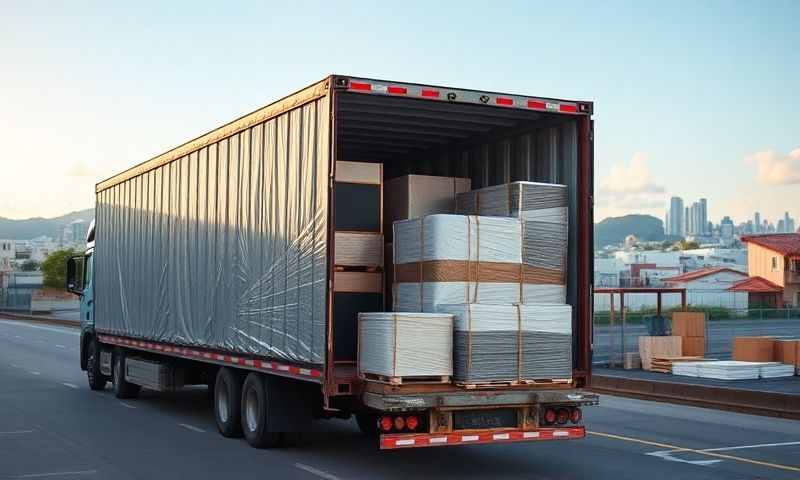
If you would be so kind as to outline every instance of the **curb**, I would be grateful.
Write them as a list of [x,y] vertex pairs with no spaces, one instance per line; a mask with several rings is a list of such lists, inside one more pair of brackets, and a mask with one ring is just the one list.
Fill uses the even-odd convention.
[[691,384],[665,381],[660,381],[593,375],[591,385],[588,389],[595,392],[627,397],[730,411],[788,419],[800,419],[800,395]]
[[29,315],[10,313],[0,311],[0,319],[5,318],[15,320],[19,320],[64,326],[75,328],[80,328],[80,321],[78,320],[57,319],[41,316]]

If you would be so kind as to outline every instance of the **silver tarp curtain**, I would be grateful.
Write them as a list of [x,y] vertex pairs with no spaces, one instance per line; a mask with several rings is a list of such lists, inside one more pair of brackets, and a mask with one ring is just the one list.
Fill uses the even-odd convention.
[[100,331],[186,345],[195,345],[312,364],[323,364],[325,355],[326,246],[329,160],[329,98],[323,97],[97,193],[96,244],[96,327]]

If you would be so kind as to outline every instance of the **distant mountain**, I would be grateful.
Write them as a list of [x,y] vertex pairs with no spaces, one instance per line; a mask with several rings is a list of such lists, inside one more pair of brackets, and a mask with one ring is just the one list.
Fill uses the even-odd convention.
[[17,220],[0,217],[0,239],[27,240],[35,238],[43,235],[54,238],[58,238],[61,227],[77,219],[81,219],[88,222],[94,219],[94,208],[89,208],[84,210],[73,212],[54,218],[45,218],[39,217]]
[[627,235],[633,234],[638,240],[645,241],[661,241],[665,240],[664,228],[662,220],[649,215],[633,214],[620,217],[609,217],[596,224],[594,230],[594,242],[596,247],[602,247],[606,245],[622,243]]

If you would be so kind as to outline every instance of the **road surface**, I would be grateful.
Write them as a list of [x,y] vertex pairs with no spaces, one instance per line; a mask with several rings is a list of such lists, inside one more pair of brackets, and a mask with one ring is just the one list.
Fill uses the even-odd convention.
[[295,446],[274,450],[252,450],[243,440],[227,439],[219,435],[203,387],[172,394],[143,393],[138,400],[118,401],[110,391],[90,392],[78,364],[78,331],[73,329],[0,320],[0,479],[94,479],[219,478],[320,479],[514,478],[535,479],[693,479],[800,478],[800,422],[603,396],[601,406],[585,410],[585,420],[591,432],[586,440],[532,444],[450,447],[381,452],[359,433],[354,421],[334,420],[316,422],[316,431],[295,440]]

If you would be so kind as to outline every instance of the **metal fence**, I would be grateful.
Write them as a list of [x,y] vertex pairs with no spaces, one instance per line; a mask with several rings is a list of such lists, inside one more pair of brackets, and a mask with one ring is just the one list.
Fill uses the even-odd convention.
[[[726,360],[731,358],[733,338],[739,336],[768,336],[790,338],[800,338],[800,308],[766,309],[731,309],[716,307],[689,307],[688,311],[702,311],[706,313],[705,332],[705,357]],[[625,311],[624,324],[620,312],[616,312],[613,321],[609,312],[595,312],[594,317],[593,346],[593,363],[597,365],[622,366],[625,353],[638,353],[638,337],[653,334],[660,322],[654,320],[655,311]],[[665,319],[666,333],[670,333],[672,311],[665,311],[662,315]]]

